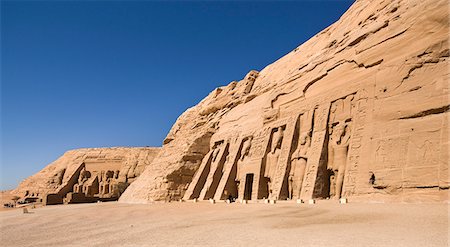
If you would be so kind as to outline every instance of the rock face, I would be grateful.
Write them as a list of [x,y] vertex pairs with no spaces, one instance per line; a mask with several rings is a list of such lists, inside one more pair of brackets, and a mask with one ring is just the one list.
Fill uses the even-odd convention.
[[396,200],[400,201],[435,200],[447,200],[450,183],[448,167],[449,139],[448,133],[449,103],[449,17],[448,0],[358,0],[338,21],[260,72],[252,71],[242,80],[216,89],[197,105],[189,109],[179,117],[165,140],[161,152],[120,198],[121,202],[143,203],[159,200],[186,198],[215,199],[236,198],[253,200],[267,198],[274,199],[351,198],[355,200]]
[[56,204],[64,201],[68,203],[118,199],[119,194],[142,173],[145,167],[149,165],[159,152],[160,148],[125,148],[120,147],[116,148],[94,148],[78,149],[69,151],[39,172],[23,181],[13,193],[21,196],[26,200],[43,200],[45,204]]

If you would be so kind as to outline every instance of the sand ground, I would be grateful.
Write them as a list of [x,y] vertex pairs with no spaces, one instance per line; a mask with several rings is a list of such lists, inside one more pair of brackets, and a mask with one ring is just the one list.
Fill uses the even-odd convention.
[[117,202],[50,206],[33,209],[31,214],[23,214],[22,210],[0,211],[1,246],[397,246],[449,246],[449,204],[374,204],[352,203],[341,205],[333,201],[321,201],[316,205],[298,204],[291,202],[281,202],[274,205],[258,203],[244,205],[235,203],[231,204],[221,203],[211,204],[207,202],[187,202],[157,203],[144,205],[134,204],[122,204]]

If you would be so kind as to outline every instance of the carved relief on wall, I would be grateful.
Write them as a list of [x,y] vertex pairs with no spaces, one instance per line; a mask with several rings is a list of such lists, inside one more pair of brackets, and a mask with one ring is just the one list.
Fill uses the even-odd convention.
[[440,152],[440,131],[421,131],[417,129],[411,130],[411,127],[409,132],[405,132],[400,136],[389,136],[380,138],[375,140],[374,161],[371,171],[375,179],[372,184],[373,187],[379,189],[386,189],[414,188],[424,186],[432,187],[433,186],[438,186],[439,174],[439,160],[437,156],[432,154]]
[[404,166],[406,162],[406,154],[408,149],[408,145],[409,141],[407,137],[401,138],[383,138],[376,141],[375,148],[374,166],[374,170],[394,169],[396,168],[398,169]]
[[435,154],[440,152],[440,148],[441,149],[439,140],[440,138],[440,131],[428,131],[412,135],[409,139],[407,164],[411,167],[423,167],[438,166],[439,158]]
[[403,188],[414,188],[422,186],[439,186],[440,177],[448,176],[445,170],[441,169],[442,164],[448,163],[448,159],[441,159],[435,154],[440,154],[442,149],[448,153],[448,150],[441,143],[441,131],[428,130],[418,133],[410,133],[407,155],[407,165],[403,171]]

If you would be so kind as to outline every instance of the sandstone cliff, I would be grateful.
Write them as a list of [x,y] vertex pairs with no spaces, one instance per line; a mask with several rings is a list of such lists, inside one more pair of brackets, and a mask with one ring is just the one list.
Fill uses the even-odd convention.
[[242,80],[216,89],[197,105],[189,109],[180,116],[165,139],[162,150],[136,181],[128,187],[119,201],[134,203],[144,203],[156,200],[187,198],[220,199],[229,196],[248,199],[274,198],[279,199],[342,197],[357,199],[369,195],[376,200],[416,200],[420,199],[446,200],[450,183],[448,175],[449,60],[449,0],[359,0],[335,23],[260,72],[252,71]]

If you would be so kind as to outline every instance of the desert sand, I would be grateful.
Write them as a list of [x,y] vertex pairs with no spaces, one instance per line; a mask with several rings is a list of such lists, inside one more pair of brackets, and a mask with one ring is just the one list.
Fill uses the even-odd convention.
[[351,246],[448,246],[449,204],[441,203],[419,204],[367,204],[359,203],[339,204],[334,201],[320,201],[314,205],[280,202],[276,204],[253,203],[245,204],[220,202],[213,204],[206,202],[183,202],[140,204],[125,204],[114,202],[90,204],[55,205],[30,210],[31,214],[23,214],[21,210],[4,211],[0,213],[1,246]]

